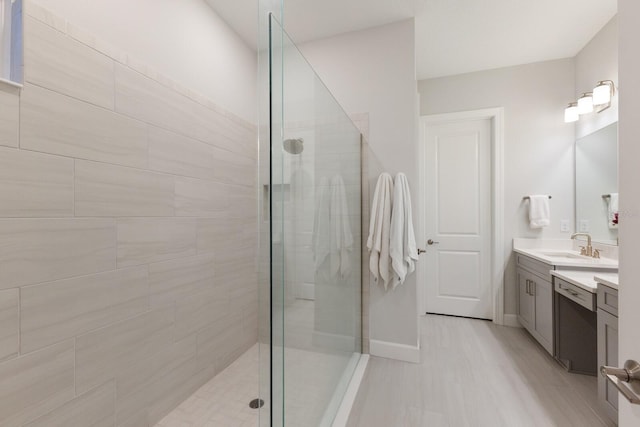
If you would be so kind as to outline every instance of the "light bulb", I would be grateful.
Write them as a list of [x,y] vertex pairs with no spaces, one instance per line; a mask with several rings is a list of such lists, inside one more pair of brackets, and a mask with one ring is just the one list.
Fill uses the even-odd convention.
[[573,102],[568,104],[568,105],[565,109],[564,116],[564,120],[567,124],[568,123],[574,122],[579,120],[579,116],[577,104],[576,102]]
[[611,102],[611,98],[613,90],[613,83],[609,81],[600,81],[593,91],[593,104],[597,106],[609,104]]
[[594,111],[593,102],[593,97],[591,92],[586,93],[582,93],[584,94],[578,99],[577,106],[578,113],[581,115],[590,113]]

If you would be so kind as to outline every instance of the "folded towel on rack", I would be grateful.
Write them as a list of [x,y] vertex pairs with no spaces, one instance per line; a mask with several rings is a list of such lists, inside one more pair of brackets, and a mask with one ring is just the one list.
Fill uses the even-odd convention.
[[370,252],[369,268],[376,282],[382,278],[386,290],[391,278],[390,270],[391,264],[391,260],[389,251],[391,218],[391,212],[393,192],[393,181],[391,175],[387,173],[382,173],[379,177],[376,185],[372,202],[371,210],[369,234],[367,242],[367,247]]
[[392,262],[392,267],[393,275],[391,284],[393,289],[404,282],[408,274],[412,273],[415,269],[415,263],[418,259],[417,247],[415,237],[412,220],[412,215],[411,198],[409,184],[405,174],[399,173],[395,177],[393,200],[391,219],[390,244],[390,254]]
[[529,195],[529,212],[530,228],[537,229],[545,227],[550,224],[550,218],[549,195]]
[[608,225],[610,229],[614,229],[618,228],[618,223],[619,201],[619,193],[610,193],[610,196],[608,200]]

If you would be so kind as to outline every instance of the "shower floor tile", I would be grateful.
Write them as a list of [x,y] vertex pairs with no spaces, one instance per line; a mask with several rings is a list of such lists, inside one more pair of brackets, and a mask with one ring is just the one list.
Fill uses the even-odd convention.
[[[249,408],[250,401],[258,397],[259,371],[259,345],[255,344],[228,367],[199,389],[158,423],[155,427],[257,427],[259,423],[259,410]],[[290,348],[286,348],[284,357],[287,361],[287,375],[285,376],[287,395],[286,403],[288,424],[296,426],[315,425],[320,424],[336,386],[343,377],[353,353],[330,354]],[[261,412],[263,417],[269,417],[268,405],[266,402]],[[263,351],[268,355],[268,347],[264,346]]]
[[[296,426],[319,425],[335,393],[338,384],[352,373],[350,365],[354,356],[353,352],[336,350],[328,351],[321,346],[313,344],[314,312],[314,301],[297,300],[294,304],[287,307],[287,346],[282,354],[282,346],[273,350],[280,361],[284,358],[286,365],[285,383],[274,384],[274,388],[279,391],[283,385],[286,391],[286,410],[287,424]],[[229,366],[204,385],[157,424],[156,427],[257,427],[259,422],[259,412],[268,419],[269,415],[268,402],[261,410],[249,408],[250,401],[258,397],[259,387],[259,367],[268,367],[268,359],[263,360],[264,365],[260,365],[260,351],[264,357],[268,357],[269,351],[268,346],[255,344]],[[282,377],[282,368],[276,368],[275,377]]]
[[258,397],[259,371],[259,357],[258,344],[255,344],[229,366],[204,385],[157,424],[156,427],[254,427],[258,426],[259,409],[250,409],[249,402]]

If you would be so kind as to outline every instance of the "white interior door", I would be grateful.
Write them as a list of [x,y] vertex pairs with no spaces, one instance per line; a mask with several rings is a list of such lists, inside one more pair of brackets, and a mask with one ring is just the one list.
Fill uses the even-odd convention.
[[493,318],[491,275],[492,251],[491,206],[491,154],[492,122],[490,118],[474,119],[464,119],[442,123],[432,123],[426,116],[422,122],[423,130],[422,134],[425,156],[423,164],[425,177],[425,234],[423,242],[418,242],[419,246],[426,245],[425,302],[426,312],[489,319]]

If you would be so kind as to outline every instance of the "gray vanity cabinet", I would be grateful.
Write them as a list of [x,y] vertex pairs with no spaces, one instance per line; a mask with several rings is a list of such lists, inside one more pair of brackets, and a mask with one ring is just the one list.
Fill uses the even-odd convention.
[[535,301],[530,292],[531,274],[524,269],[518,268],[517,273],[518,290],[517,309],[518,319],[521,325],[528,330],[533,329],[535,312]]
[[521,254],[516,255],[518,292],[517,301],[517,311],[519,322],[552,356],[554,343],[553,330],[553,289],[550,272],[554,267]]
[[552,355],[554,354],[553,319],[553,286],[550,281],[542,279],[536,279],[533,286],[533,290],[535,302],[535,330],[538,335],[537,339],[548,352]]
[[[618,366],[618,313],[617,309],[618,295],[618,291],[598,283],[597,300],[597,330],[598,352],[598,366]],[[615,386],[602,376],[598,374],[598,397],[605,410],[612,421],[617,422],[618,414],[618,392]]]

